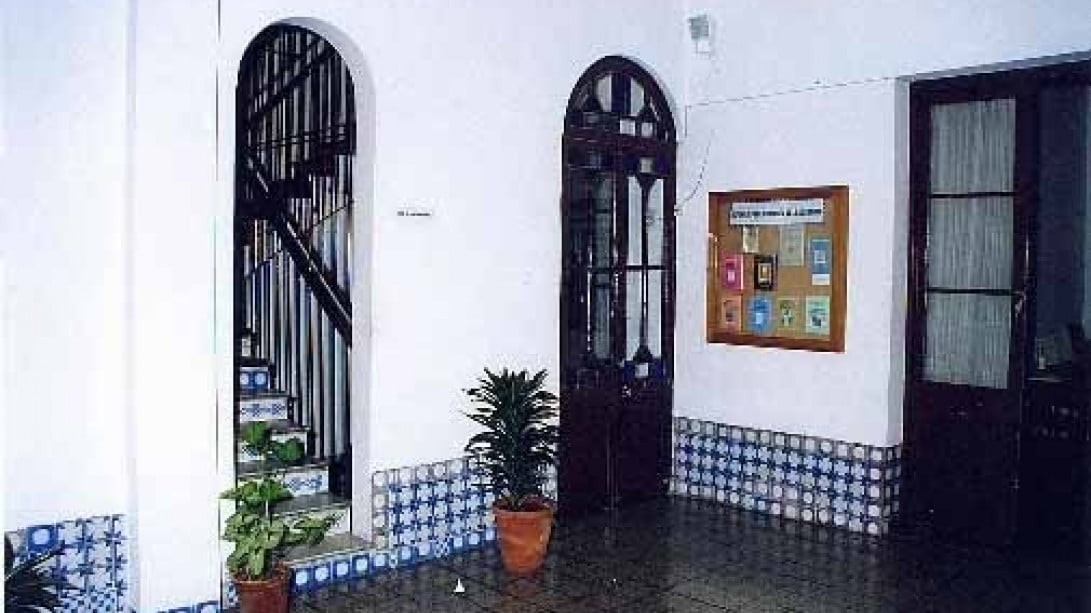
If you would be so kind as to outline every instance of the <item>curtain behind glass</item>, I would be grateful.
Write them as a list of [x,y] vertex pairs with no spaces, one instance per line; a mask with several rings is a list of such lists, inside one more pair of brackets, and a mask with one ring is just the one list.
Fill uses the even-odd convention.
[[[927,277],[929,289],[941,288],[949,293],[927,293],[925,377],[929,381],[997,388],[1006,388],[1010,336],[1011,296],[958,293],[967,290],[1009,290],[1012,284],[1013,196],[992,194],[1014,190],[1015,102],[1011,98],[933,106],[932,113],[930,192],[941,196],[929,198],[927,250]],[[989,196],[950,198],[988,191]]]

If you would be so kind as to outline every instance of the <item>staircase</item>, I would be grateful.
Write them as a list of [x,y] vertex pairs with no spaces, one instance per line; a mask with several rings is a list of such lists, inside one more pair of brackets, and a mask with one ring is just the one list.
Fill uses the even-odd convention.
[[[363,549],[365,543],[351,535],[352,440],[350,418],[352,319],[352,253],[353,164],[356,148],[355,98],[351,74],[334,47],[317,34],[299,26],[277,23],[258,34],[243,55],[236,92],[235,235],[235,329],[237,337],[236,476],[239,483],[272,475],[281,480],[294,497],[274,507],[275,514],[284,518],[336,517],[326,539],[317,546],[296,548],[287,555],[288,566],[316,568],[315,561]],[[251,422],[265,422],[274,441],[299,441],[304,451],[299,462],[273,464],[247,452],[240,440],[245,427]],[[309,583],[297,571],[293,585],[303,590]]]
[[[316,559],[339,556],[364,551],[368,545],[364,540],[351,534],[351,508],[350,499],[330,492],[330,460],[314,457],[311,429],[300,425],[295,412],[296,399],[275,385],[275,369],[263,359],[245,356],[240,358],[238,367],[239,395],[237,407],[236,454],[236,481],[240,483],[272,476],[280,480],[293,495],[292,499],[277,503],[274,508],[274,516],[295,521],[305,516],[320,518],[336,517],[325,539],[316,546],[298,546],[289,550],[284,562],[290,567],[313,563]],[[301,461],[287,465],[257,457],[247,452],[237,433],[249,422],[263,422],[269,427],[273,439],[281,442],[296,438],[303,444],[306,454]]]

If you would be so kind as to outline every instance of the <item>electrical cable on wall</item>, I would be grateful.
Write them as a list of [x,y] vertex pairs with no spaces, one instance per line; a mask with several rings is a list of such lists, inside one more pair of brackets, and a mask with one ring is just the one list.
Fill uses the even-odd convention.
[[[715,138],[716,131],[714,127],[710,131],[709,136],[705,146],[695,183],[693,187],[678,203],[675,208],[676,215],[680,215],[684,206],[696,196],[702,186],[712,143]],[[687,106],[687,115],[689,110]]]

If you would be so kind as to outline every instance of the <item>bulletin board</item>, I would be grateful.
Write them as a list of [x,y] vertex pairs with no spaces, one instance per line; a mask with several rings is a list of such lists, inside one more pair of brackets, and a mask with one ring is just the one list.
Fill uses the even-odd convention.
[[814,187],[718,192],[709,193],[706,338],[707,342],[832,352],[844,352],[849,191],[847,186]]

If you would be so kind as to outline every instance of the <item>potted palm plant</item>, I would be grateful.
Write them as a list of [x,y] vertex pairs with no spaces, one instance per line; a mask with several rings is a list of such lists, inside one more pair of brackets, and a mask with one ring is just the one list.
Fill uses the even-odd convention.
[[553,516],[553,505],[542,493],[546,467],[555,464],[558,430],[554,422],[557,415],[557,397],[544,389],[546,373],[543,369],[530,376],[526,370],[515,372],[505,368],[496,374],[486,368],[476,387],[465,390],[473,405],[466,415],[485,429],[470,438],[465,450],[477,456],[489,480],[487,485],[495,494],[493,509],[503,563],[509,572],[522,575],[533,572],[542,565],[550,536]]
[[[236,505],[235,511],[226,521],[223,538],[236,546],[227,560],[227,567],[236,588],[241,613],[287,613],[290,571],[281,562],[288,547],[301,544],[314,545],[320,542],[337,519],[334,515],[320,518],[306,517],[290,523],[273,515],[273,504],[292,498],[292,494],[275,475],[247,481],[222,493],[221,498],[234,501]],[[243,434],[244,445],[253,453],[264,457],[265,461],[275,465],[298,461],[299,450],[286,448],[283,443],[272,441],[269,432],[263,427],[248,426]]]
[[51,560],[57,556],[60,551],[59,547],[16,563],[14,549],[9,539],[5,535],[4,564],[5,571],[4,590],[4,610],[10,613],[45,613],[59,609],[62,605],[61,598],[62,593],[73,588],[64,579],[55,577],[49,566]]

